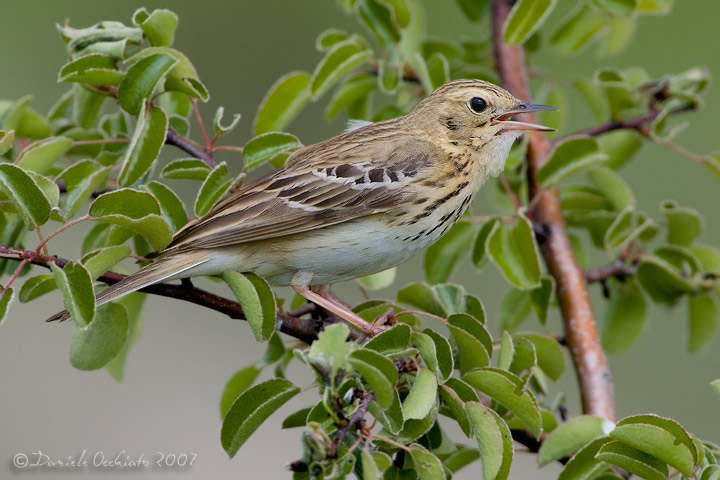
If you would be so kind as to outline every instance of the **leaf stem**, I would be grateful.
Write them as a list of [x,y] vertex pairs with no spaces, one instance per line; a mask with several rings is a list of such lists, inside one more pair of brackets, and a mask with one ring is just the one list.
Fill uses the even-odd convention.
[[212,144],[210,140],[199,110],[197,103],[195,99],[191,99],[191,102],[196,119],[200,129],[203,136],[205,146],[204,149],[206,152],[212,148]]
[[[85,215],[60,226],[60,227],[43,239],[38,245],[35,251],[38,254],[42,248],[43,250],[48,241],[63,231],[79,223],[89,220],[93,220],[98,218],[90,215]],[[47,255],[47,250],[45,250],[45,255]]]

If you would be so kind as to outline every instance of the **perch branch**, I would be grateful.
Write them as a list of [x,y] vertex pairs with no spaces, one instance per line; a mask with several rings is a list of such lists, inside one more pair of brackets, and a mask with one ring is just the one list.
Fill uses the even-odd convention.
[[[547,233],[540,243],[546,264],[557,285],[557,293],[563,319],[565,333],[576,371],[584,412],[611,420],[615,419],[613,388],[609,369],[599,339],[591,304],[589,300],[584,273],[579,266],[571,248],[557,190],[545,191],[536,180],[538,169],[547,161],[551,148],[550,140],[536,131],[529,138],[527,158],[530,198],[537,196],[537,201],[529,212],[532,221]],[[515,95],[525,101],[531,99],[523,47],[505,45],[503,38],[503,29],[513,4],[513,0],[492,0],[492,15],[495,55],[500,76],[505,87]],[[535,121],[534,115],[524,114],[524,121]]]
[[[233,319],[247,320],[240,304],[236,301],[225,298],[204,290],[194,287],[164,283],[158,283],[139,290],[145,293],[187,301],[222,313]],[[301,318],[280,312],[276,314],[277,329],[281,332],[309,344],[315,340],[319,332],[326,326],[341,321],[336,317],[328,317],[318,321],[308,318]],[[29,263],[47,268],[53,263],[62,268],[67,264],[68,260],[54,256],[45,256],[32,251],[24,250],[5,245],[0,245],[0,257],[25,263]],[[109,271],[101,275],[98,280],[109,285],[115,284],[127,276],[119,273]],[[358,332],[351,329],[351,339],[356,340],[360,339],[362,335]]]

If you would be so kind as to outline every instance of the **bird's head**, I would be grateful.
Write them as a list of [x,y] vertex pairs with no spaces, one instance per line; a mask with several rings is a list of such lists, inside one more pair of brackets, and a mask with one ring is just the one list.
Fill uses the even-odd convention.
[[555,130],[541,125],[511,120],[515,115],[546,110],[557,110],[552,107],[530,104],[521,101],[502,88],[487,82],[476,80],[457,80],[441,86],[425,99],[408,117],[413,117],[421,127],[446,140],[446,143],[463,148],[469,147],[477,151],[483,160],[491,163],[489,170],[495,175],[499,174],[503,167],[513,141],[526,130],[549,131]]

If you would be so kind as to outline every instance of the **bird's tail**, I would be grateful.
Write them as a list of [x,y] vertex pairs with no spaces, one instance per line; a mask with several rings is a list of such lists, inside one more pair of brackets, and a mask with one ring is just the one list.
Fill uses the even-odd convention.
[[[199,252],[193,252],[194,254],[175,255],[162,258],[133,274],[126,277],[117,283],[110,286],[96,295],[96,305],[101,305],[153,284],[174,278],[179,278],[182,273],[209,260],[209,253],[204,255]],[[71,316],[68,310],[64,310],[47,319],[47,322],[68,320]]]

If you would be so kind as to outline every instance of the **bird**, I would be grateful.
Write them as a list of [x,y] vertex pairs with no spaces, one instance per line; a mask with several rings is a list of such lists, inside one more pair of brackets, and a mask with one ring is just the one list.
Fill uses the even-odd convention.
[[[557,109],[523,102],[499,86],[484,81],[469,79],[452,81],[437,88],[405,116],[368,124],[291,153],[284,166],[243,186],[213,207],[204,217],[192,220],[175,234],[168,247],[152,255],[155,261],[96,295],[98,306],[155,283],[206,275],[217,275],[229,270],[258,275],[274,286],[290,286],[300,295],[340,317],[369,336],[384,330],[381,322],[367,322],[331,293],[328,285],[373,274],[398,265],[438,240],[459,220],[482,185],[490,178],[501,174],[513,142],[525,131],[553,131],[546,126],[512,120],[517,114]],[[48,321],[69,319],[67,309],[51,317]]]

